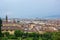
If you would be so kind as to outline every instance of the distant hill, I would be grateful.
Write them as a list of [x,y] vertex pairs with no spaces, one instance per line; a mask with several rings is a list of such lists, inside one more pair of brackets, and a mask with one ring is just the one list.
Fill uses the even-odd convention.
[[50,15],[52,16],[47,16],[47,18],[60,18],[60,15]]

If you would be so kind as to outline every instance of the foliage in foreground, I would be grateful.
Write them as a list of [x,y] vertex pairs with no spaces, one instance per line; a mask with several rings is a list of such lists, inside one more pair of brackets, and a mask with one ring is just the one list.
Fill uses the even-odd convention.
[[0,37],[1,40],[24,40],[22,39],[27,40],[60,40],[60,32],[47,32],[43,34],[35,33],[25,33],[19,30],[16,30],[14,34],[14,35],[9,34],[8,32],[4,33],[5,36]]

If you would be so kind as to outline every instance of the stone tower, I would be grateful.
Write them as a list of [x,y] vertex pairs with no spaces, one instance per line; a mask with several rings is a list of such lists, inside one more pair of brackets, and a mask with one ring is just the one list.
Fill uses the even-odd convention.
[[6,24],[8,21],[8,16],[6,14]]

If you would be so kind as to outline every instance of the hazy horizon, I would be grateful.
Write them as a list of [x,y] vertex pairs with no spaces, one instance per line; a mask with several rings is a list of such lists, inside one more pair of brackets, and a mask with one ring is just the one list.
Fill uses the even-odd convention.
[[60,18],[60,0],[0,0],[0,16],[1,18],[5,18],[5,17],[7,14],[9,18]]

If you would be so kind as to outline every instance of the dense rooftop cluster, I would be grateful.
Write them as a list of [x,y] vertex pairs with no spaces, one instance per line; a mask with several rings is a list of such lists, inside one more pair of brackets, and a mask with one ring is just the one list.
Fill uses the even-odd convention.
[[60,20],[58,19],[59,20],[53,19],[8,19],[6,16],[6,19],[2,19],[3,21],[2,25],[3,23],[2,30],[2,31],[6,30],[5,31],[11,30],[9,31],[17,30],[21,30],[25,32],[36,32],[40,33],[47,32],[60,31]]

